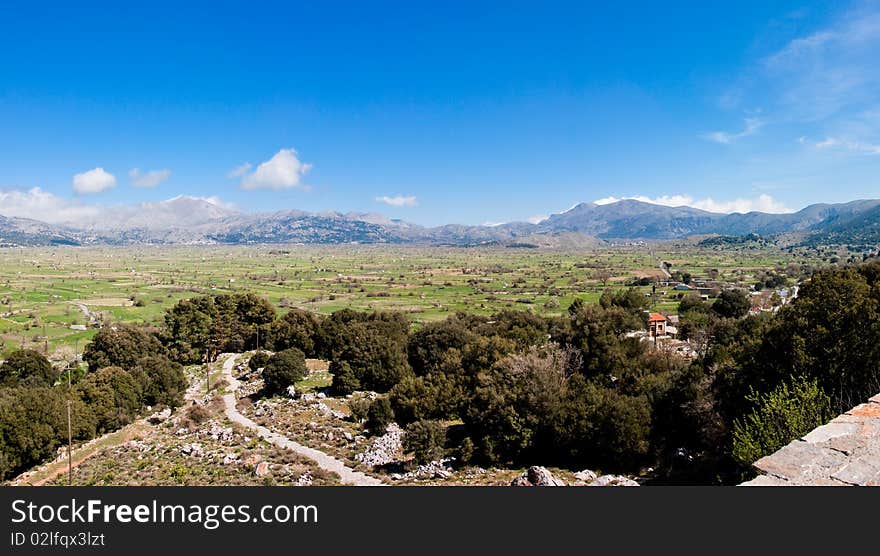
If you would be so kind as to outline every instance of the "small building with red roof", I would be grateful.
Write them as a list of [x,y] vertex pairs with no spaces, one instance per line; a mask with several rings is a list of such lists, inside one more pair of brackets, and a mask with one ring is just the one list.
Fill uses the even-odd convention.
[[667,318],[660,313],[652,312],[648,312],[648,320],[647,318],[649,332],[650,336],[654,337],[667,335]]

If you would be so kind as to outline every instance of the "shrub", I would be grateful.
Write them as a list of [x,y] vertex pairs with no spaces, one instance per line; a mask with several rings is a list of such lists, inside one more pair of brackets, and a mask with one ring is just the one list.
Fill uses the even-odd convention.
[[352,418],[357,422],[361,422],[366,420],[372,400],[366,396],[360,396],[358,397],[352,397],[348,402],[349,410],[350,408]]
[[762,457],[772,453],[789,443],[828,421],[831,417],[831,405],[830,398],[818,385],[816,381],[810,381],[800,378],[792,381],[791,385],[784,383],[769,393],[760,396],[754,392],[747,398],[757,406],[744,420],[735,421],[733,436],[733,457],[742,464],[748,466]]
[[437,421],[422,420],[411,423],[407,426],[404,438],[404,451],[413,453],[416,463],[422,464],[441,459],[444,453],[445,435],[445,428]]
[[329,370],[333,377],[331,384],[330,391],[333,395],[347,395],[361,388],[360,382],[348,362],[345,361],[333,360],[330,365]]
[[194,404],[187,408],[180,423],[191,429],[195,429],[199,425],[209,420],[211,416],[211,412],[204,405]]
[[307,371],[303,352],[295,348],[291,348],[276,353],[270,357],[265,366],[262,374],[266,391],[271,394],[282,393],[287,387],[306,377]]
[[367,418],[365,426],[372,434],[380,434],[384,433],[387,427],[393,420],[393,412],[389,401],[385,396],[374,400],[370,405],[367,414]]
[[248,366],[251,371],[256,371],[260,369],[265,367],[271,357],[269,353],[265,351],[258,351],[252,355],[248,362]]
[[475,449],[473,441],[470,437],[466,437],[458,447],[458,453],[457,458],[459,462],[464,463],[469,463],[473,458]]

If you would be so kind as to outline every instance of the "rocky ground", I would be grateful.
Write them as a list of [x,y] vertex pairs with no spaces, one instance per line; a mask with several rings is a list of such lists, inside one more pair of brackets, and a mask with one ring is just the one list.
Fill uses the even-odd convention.
[[590,470],[585,470],[575,473],[567,470],[538,467],[523,469],[484,468],[459,465],[453,456],[418,466],[403,449],[404,431],[393,422],[382,435],[370,436],[363,430],[363,425],[352,418],[348,404],[352,399],[363,396],[375,397],[375,393],[361,392],[342,398],[334,398],[326,395],[331,377],[325,370],[326,366],[312,360],[309,366],[313,369],[309,377],[290,394],[268,398],[261,397],[262,380],[259,373],[246,368],[244,356],[235,368],[235,375],[241,382],[237,407],[240,412],[257,423],[275,432],[281,433],[302,444],[322,451],[345,462],[350,467],[378,478],[391,485],[439,485],[592,486],[639,486],[633,479],[616,475],[600,475]]
[[[227,420],[223,414],[221,395],[226,385],[216,376],[212,376],[212,392],[205,393],[205,375],[193,372],[185,406],[174,412],[167,410],[157,412],[140,422],[134,438],[102,448],[73,468],[73,485],[120,485],[137,486],[160,485],[289,485],[294,486],[339,484],[339,477],[319,468],[310,460],[286,450],[277,448]],[[66,465],[63,471],[45,484],[68,485]],[[66,461],[66,455],[61,454],[60,459]]]
[[[151,428],[142,437],[108,449],[90,458],[75,468],[73,474],[73,485],[324,485],[338,483],[337,478],[319,469],[309,460],[273,446],[259,439],[242,432],[238,427],[230,426],[213,411],[206,417],[202,417],[201,411],[186,410]],[[62,474],[49,484],[67,485],[67,475]],[[199,415],[197,423],[190,415],[194,413]]]
[[[157,412],[114,435],[106,435],[80,448],[87,456],[79,458],[74,453],[73,485],[289,485],[293,486],[341,484],[339,476],[318,467],[315,462],[290,450],[279,448],[256,436],[254,432],[228,420],[224,413],[222,397],[231,386],[223,379],[219,364],[211,376],[211,391],[207,393],[204,371],[197,367],[189,370],[190,385],[185,406],[173,412],[168,410]],[[310,375],[286,396],[261,397],[262,381],[258,372],[248,370],[245,355],[236,362],[232,376],[240,381],[237,408],[243,415],[274,432],[336,458],[347,466],[393,485],[552,486],[639,486],[636,481],[623,476],[598,474],[588,469],[579,472],[535,466],[527,469],[485,468],[459,464],[453,456],[418,466],[403,448],[404,431],[393,422],[381,435],[369,435],[361,423],[352,418],[348,403],[359,396],[375,397],[376,393],[366,392],[343,398],[332,398],[326,394],[331,378],[324,362],[309,360]],[[41,466],[16,480],[18,484],[37,484],[27,478],[44,476],[45,484],[67,485],[66,450],[54,461]]]

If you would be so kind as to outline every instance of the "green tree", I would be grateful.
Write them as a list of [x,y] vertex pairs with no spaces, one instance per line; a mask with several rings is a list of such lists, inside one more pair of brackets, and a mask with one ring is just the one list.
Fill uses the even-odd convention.
[[182,404],[186,392],[187,382],[182,366],[178,363],[170,360],[163,355],[145,357],[139,360],[132,373],[141,383],[143,403],[150,406],[163,405],[170,407],[177,407]]
[[112,327],[103,327],[86,346],[83,353],[83,359],[88,363],[89,371],[94,372],[101,368],[108,367],[120,367],[127,370],[133,369],[141,358],[159,355],[164,355],[165,351],[162,345],[154,334],[133,326],[116,325]]
[[97,432],[102,433],[115,430],[132,422],[142,407],[143,390],[141,385],[132,374],[119,367],[106,367],[88,375],[76,385],[75,389],[94,414]]
[[318,317],[310,312],[294,308],[270,325],[266,345],[272,346],[275,351],[279,351],[293,347],[299,349],[307,355],[316,356],[316,350],[315,339],[321,326]]
[[414,458],[417,463],[423,464],[443,458],[446,435],[445,429],[439,421],[426,420],[420,420],[406,426],[403,444],[405,452],[414,454]]
[[288,387],[303,379],[308,372],[306,367],[304,353],[295,347],[275,353],[270,357],[263,370],[262,376],[264,381],[266,391],[271,394],[283,393]]
[[267,351],[259,351],[254,353],[248,361],[248,366],[251,371],[256,371],[261,368],[264,368],[272,356]]
[[0,366],[0,383],[7,385],[19,384],[36,386],[52,386],[57,379],[59,375],[45,356],[33,350],[14,350]]
[[389,400],[385,397],[378,397],[370,405],[367,414],[367,418],[364,426],[374,435],[380,435],[384,433],[387,427],[394,419],[394,415]]
[[747,315],[751,305],[747,295],[743,291],[737,290],[723,290],[711,307],[712,312],[723,318],[741,318]]
[[[53,456],[57,447],[67,440],[67,403],[63,390],[42,386],[17,386],[0,388],[0,481],[13,476]],[[80,399],[74,397],[71,404],[72,416],[72,433],[74,439],[91,438],[95,432],[92,413]]]

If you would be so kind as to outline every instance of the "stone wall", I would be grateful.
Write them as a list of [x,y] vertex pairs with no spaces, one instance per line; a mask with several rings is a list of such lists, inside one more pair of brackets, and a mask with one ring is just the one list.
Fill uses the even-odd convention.
[[839,416],[827,424],[815,429],[800,439],[794,441],[772,454],[758,460],[754,465],[761,474],[753,480],[743,483],[742,486],[880,486],[880,393],[868,401]]

